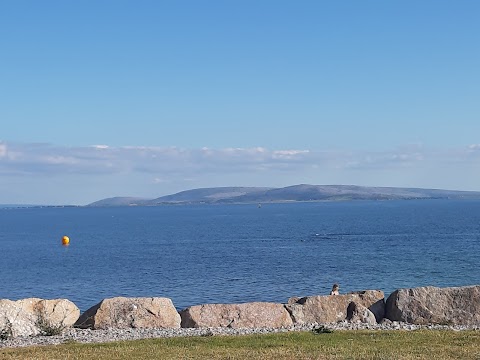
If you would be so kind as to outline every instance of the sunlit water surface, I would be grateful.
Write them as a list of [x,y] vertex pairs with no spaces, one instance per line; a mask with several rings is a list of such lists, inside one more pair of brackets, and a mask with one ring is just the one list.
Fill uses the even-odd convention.
[[[410,201],[366,201],[251,205],[169,206],[152,207],[0,209],[0,272],[1,276],[0,297],[14,300],[29,297],[52,298],[69,298],[84,311],[104,298],[118,296],[158,296],[171,298],[178,309],[204,303],[230,303],[256,301],[286,302],[289,297],[327,293],[334,282],[340,283],[341,292],[368,289],[381,289],[387,294],[398,288],[430,285],[439,286],[455,286],[480,284],[480,201],[428,200]],[[60,240],[64,234],[71,238],[70,246],[63,247]]]

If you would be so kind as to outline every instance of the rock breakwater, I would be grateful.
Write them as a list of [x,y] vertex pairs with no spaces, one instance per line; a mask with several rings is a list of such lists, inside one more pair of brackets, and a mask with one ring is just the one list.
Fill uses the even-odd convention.
[[[480,328],[480,285],[450,288],[427,287],[395,290],[385,302],[383,291],[369,290],[340,295],[323,295],[289,299],[288,304],[258,302],[239,304],[212,304],[196,305],[177,312],[171,300],[167,298],[117,298],[105,299],[82,314],[73,303],[66,299],[46,300],[33,298],[14,301],[0,299],[0,346],[25,346],[37,344],[57,344],[67,341],[100,342],[158,337],[187,336],[230,335],[311,330],[320,325],[326,326],[334,330],[351,330],[362,329],[385,330],[447,329],[462,330]],[[35,336],[41,334],[55,336]]]

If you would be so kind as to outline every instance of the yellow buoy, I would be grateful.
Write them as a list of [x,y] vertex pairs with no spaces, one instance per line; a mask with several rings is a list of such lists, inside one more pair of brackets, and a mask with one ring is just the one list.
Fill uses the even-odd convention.
[[67,246],[69,245],[70,240],[68,236],[63,236],[62,239],[62,245]]

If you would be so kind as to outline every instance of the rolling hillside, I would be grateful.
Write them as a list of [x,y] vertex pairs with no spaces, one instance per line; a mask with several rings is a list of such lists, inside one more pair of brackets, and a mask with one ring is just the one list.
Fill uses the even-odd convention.
[[368,187],[349,185],[315,185],[302,184],[279,188],[249,187],[224,187],[193,189],[153,199],[147,199],[131,197],[117,197],[100,200],[87,206],[150,206],[170,204],[208,204],[231,203],[257,203],[280,202],[311,201],[371,200],[397,200],[420,199],[480,199],[480,192],[433,189],[407,188],[383,187]]

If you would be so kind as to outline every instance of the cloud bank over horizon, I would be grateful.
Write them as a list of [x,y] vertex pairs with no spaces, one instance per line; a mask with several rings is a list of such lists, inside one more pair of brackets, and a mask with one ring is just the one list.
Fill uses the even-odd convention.
[[11,190],[0,199],[0,203],[74,203],[83,204],[106,197],[128,195],[154,197],[191,188],[215,186],[283,186],[301,183],[324,184],[349,184],[373,186],[425,187],[464,190],[480,190],[477,183],[480,173],[480,144],[468,144],[461,148],[445,149],[431,149],[418,144],[382,151],[354,151],[346,149],[327,149],[322,151],[307,149],[270,149],[263,147],[241,148],[196,148],[137,146],[121,146],[113,147],[106,145],[78,146],[64,146],[41,143],[26,143],[0,142],[0,171],[2,187]]

